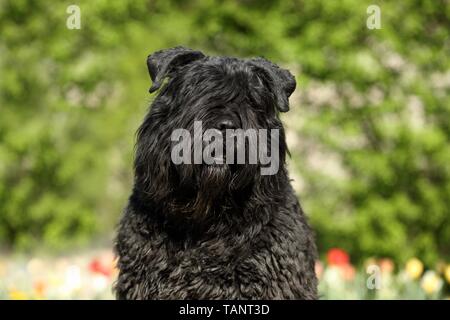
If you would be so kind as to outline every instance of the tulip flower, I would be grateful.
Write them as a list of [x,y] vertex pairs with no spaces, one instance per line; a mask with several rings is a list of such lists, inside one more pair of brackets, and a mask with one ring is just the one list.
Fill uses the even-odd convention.
[[425,273],[421,281],[421,286],[428,295],[430,295],[437,292],[442,288],[443,282],[441,278],[436,274],[436,272],[430,270],[426,272]]
[[394,263],[391,259],[385,258],[381,259],[380,258],[378,265],[379,263],[380,268],[382,273],[387,274],[389,274],[393,272],[394,270]]
[[45,282],[40,280],[41,281],[36,281],[33,286],[34,287],[34,291],[35,295],[39,298],[43,298],[45,295],[46,286]]
[[423,264],[420,260],[416,258],[411,258],[413,259],[408,260],[406,264],[406,272],[410,278],[414,279],[418,279],[421,275],[424,269]]
[[350,261],[349,256],[344,250],[337,248],[333,248],[328,251],[327,256],[327,260],[329,265],[332,265],[341,266],[349,264]]
[[9,298],[13,300],[26,300],[28,299],[28,295],[25,293],[21,291],[17,290],[11,290],[9,293]]
[[316,261],[315,266],[315,272],[318,279],[322,279],[321,278],[323,274],[324,269],[322,263],[320,261]]
[[450,265],[447,265],[444,271],[444,274],[445,278],[450,285]]
[[98,259],[93,259],[89,265],[89,270],[94,273],[98,273],[108,277],[111,276],[111,275],[113,271],[113,266],[111,265],[107,265],[100,260]]

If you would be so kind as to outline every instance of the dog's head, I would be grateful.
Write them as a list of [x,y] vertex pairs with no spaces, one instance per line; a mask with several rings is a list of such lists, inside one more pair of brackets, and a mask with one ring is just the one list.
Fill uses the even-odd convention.
[[[157,201],[169,198],[175,202],[179,209],[196,213],[214,211],[214,203],[221,203],[218,198],[238,199],[252,192],[255,185],[272,176],[277,176],[279,170],[284,171],[284,161],[287,150],[283,127],[278,114],[289,110],[289,97],[297,86],[294,77],[287,71],[263,58],[245,59],[206,56],[201,52],[181,47],[177,47],[152,53],[147,60],[148,71],[153,82],[149,92],[159,91],[144,122],[138,132],[136,163],[136,186]],[[272,171],[264,174],[263,167],[272,166]],[[275,161],[275,165],[268,163],[267,159]]]

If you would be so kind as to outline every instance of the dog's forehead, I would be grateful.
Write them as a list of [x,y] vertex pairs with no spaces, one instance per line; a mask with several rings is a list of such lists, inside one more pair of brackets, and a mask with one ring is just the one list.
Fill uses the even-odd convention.
[[235,57],[223,56],[206,56],[202,59],[200,59],[195,61],[190,64],[190,66],[197,67],[201,66],[206,67],[217,67],[219,68],[223,67],[236,68],[240,68],[238,67],[244,68],[248,66],[248,60]]
[[206,57],[206,59],[207,62],[212,64],[216,64],[221,65],[219,64],[234,65],[241,65],[246,63],[248,61],[245,59],[241,59],[236,57],[220,56],[210,56]]
[[219,56],[209,56],[202,59],[192,62],[187,68],[183,70],[184,73],[188,73],[192,77],[198,76],[203,77],[208,76],[208,75],[213,77],[218,75],[233,76],[246,76],[252,78],[255,70],[254,65],[251,64],[248,59],[243,59],[235,57]]

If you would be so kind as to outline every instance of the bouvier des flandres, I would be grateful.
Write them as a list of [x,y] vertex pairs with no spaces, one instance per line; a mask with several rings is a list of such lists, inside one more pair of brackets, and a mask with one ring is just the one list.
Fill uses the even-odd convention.
[[[297,87],[294,77],[287,71],[263,58],[243,59],[207,56],[201,52],[181,47],[157,51],[148,57],[147,66],[153,83],[150,92],[160,90],[137,134],[134,188],[120,223],[115,246],[120,271],[115,287],[117,298],[124,299],[317,299],[317,281],[314,270],[316,251],[313,234],[291,186],[285,164],[285,156],[288,152],[283,127],[278,114],[289,110],[289,97]],[[278,155],[279,166],[274,174],[261,174],[262,162],[252,163],[174,163],[172,155],[174,129],[182,128],[192,132],[197,121],[202,121],[202,130],[213,129],[220,131],[234,129],[274,130],[280,134],[274,155]],[[236,149],[248,147],[251,142],[237,144]],[[269,137],[268,145],[275,145]]]

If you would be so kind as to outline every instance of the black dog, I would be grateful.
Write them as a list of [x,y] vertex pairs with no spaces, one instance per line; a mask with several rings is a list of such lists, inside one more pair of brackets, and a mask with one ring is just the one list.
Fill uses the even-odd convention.
[[[153,84],[149,92],[160,91],[138,132],[135,163],[135,183],[129,202],[120,223],[115,247],[118,258],[119,276],[115,286],[116,296],[121,299],[317,299],[317,281],[314,269],[316,250],[313,235],[291,186],[284,162],[287,151],[283,127],[278,115],[279,111],[286,112],[289,108],[288,98],[296,88],[295,79],[289,72],[262,58],[244,60],[226,57],[209,57],[198,51],[178,47],[156,52],[148,57],[147,64]],[[276,174],[262,175],[259,170],[262,164],[174,164],[171,160],[171,133],[178,127],[192,131],[196,120],[202,120],[205,128],[227,129],[231,128],[250,129],[278,129],[280,133],[278,147],[280,168]]]

